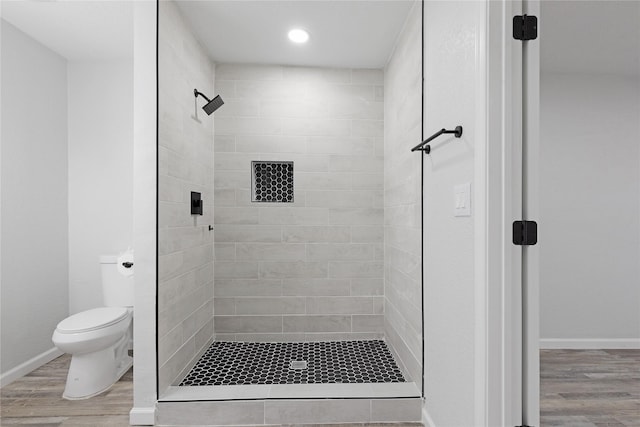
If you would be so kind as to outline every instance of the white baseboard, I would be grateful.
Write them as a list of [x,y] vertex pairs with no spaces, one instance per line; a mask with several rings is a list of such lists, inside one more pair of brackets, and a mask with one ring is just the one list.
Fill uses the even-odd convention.
[[423,402],[422,417],[422,422],[425,427],[436,427],[436,426],[427,410],[426,406]]
[[134,407],[130,412],[130,416],[129,421],[130,425],[155,425],[155,417],[156,407]]
[[0,375],[0,387],[3,387],[20,378],[26,375],[45,364],[65,353],[54,347],[38,355]]
[[540,339],[540,348],[543,349],[640,349],[640,338],[608,339]]

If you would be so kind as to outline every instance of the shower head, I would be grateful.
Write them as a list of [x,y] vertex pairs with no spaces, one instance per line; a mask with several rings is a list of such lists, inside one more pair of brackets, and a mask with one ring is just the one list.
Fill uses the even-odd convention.
[[221,97],[218,94],[215,98],[203,106],[203,109],[209,116],[221,106],[225,103],[224,102]]
[[224,102],[219,94],[212,100],[207,97],[207,96],[200,92],[196,89],[194,89],[194,93],[195,97],[201,96],[208,102],[202,108],[209,116],[220,107],[224,104]]

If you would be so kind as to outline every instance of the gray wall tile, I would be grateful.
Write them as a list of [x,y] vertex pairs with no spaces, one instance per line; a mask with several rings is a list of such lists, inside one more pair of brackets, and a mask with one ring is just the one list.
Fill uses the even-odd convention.
[[216,333],[274,333],[283,332],[283,324],[281,316],[245,316],[237,315],[235,316],[215,316],[214,328]]
[[[213,337],[213,270],[214,262],[213,233],[208,231],[208,225],[213,223],[213,177],[214,141],[212,120],[193,120],[193,96],[186,95],[185,86],[198,88],[205,93],[213,93],[214,66],[205,50],[199,45],[173,3],[163,2],[159,8],[160,25],[167,31],[160,32],[158,52],[163,71],[159,76],[158,100],[161,117],[159,124],[159,186],[158,281],[158,294],[159,384],[161,388],[173,383],[176,378]],[[190,191],[201,191],[205,206],[203,216],[193,217],[189,209]],[[235,140],[231,139],[220,139],[218,148],[222,150],[234,148]],[[181,75],[182,79],[174,79],[174,75]]]
[[282,328],[283,332],[351,332],[351,315],[305,315],[303,316],[283,316],[282,321]]
[[[214,148],[215,152],[233,152],[236,150],[235,143],[235,135],[219,135],[214,140]],[[217,88],[220,83],[216,84],[216,90]],[[226,99],[222,94],[220,95]]]
[[314,296],[346,296],[350,295],[350,280],[346,279],[319,279],[301,278],[299,279],[284,279],[282,283],[282,291],[283,295]]
[[214,220],[216,224],[259,224],[259,210],[254,207],[216,207],[214,211]]
[[216,206],[236,206],[236,190],[233,188],[229,189],[225,189],[221,188],[214,191],[214,198]]
[[[387,341],[395,352],[411,378],[420,386],[422,357],[421,340],[421,251],[421,191],[420,156],[410,152],[411,141],[419,141],[421,137],[421,94],[414,88],[421,82],[420,65],[422,54],[420,43],[420,13],[411,13],[403,31],[398,40],[398,45],[385,70],[384,77],[385,123],[384,134],[384,228],[385,298],[384,315]],[[384,404],[374,409],[375,421],[384,421],[396,415],[400,421],[406,420],[394,410],[403,407],[400,402],[397,408]],[[358,132],[366,134],[376,125],[363,121],[357,124]],[[354,321],[354,328],[367,328],[366,321],[378,321],[362,317]],[[419,11],[419,3],[415,2],[413,8]],[[408,409],[406,415],[410,418],[414,416]]]
[[278,296],[282,295],[282,280],[250,279],[215,279],[214,294],[216,298],[220,297],[235,296]]
[[216,261],[232,261],[236,259],[236,243],[216,243],[214,246],[214,256]]
[[329,224],[334,225],[382,225],[384,218],[384,209],[368,208],[336,208],[334,209],[329,209]]
[[382,227],[374,226],[352,226],[350,229],[353,243],[383,243],[384,239],[384,230]]
[[314,136],[306,137],[307,145],[307,152],[310,154],[338,154],[351,155],[370,156],[374,154],[374,142],[373,138],[334,137],[328,137],[324,136],[320,137]]
[[367,261],[357,261],[347,262],[329,261],[329,277],[342,278],[372,278],[381,277],[383,270],[383,262],[379,261],[365,262]]
[[341,242],[349,242],[351,239],[351,231],[349,227],[339,227],[334,226],[330,227],[324,226],[284,226],[282,233],[282,241],[290,243],[304,243]]
[[267,135],[254,135],[250,136],[236,136],[236,151],[247,153],[306,153],[306,142],[305,138],[301,136]]
[[352,187],[352,174],[346,173],[326,173],[300,172],[294,174],[294,180],[296,191],[303,190],[350,190]]
[[278,207],[260,208],[260,224],[271,225],[275,224],[282,225],[319,225],[328,223],[328,210],[324,208],[304,208],[277,206]]
[[384,332],[384,315],[354,315],[352,318],[352,328],[353,332]]
[[273,260],[286,261],[304,261],[306,258],[305,249],[306,245],[302,244],[274,243],[272,244],[264,243],[236,243],[236,255],[238,260],[275,261]]
[[236,315],[235,306],[235,298],[227,298],[215,296],[214,301],[214,316],[232,315]]
[[313,207],[320,207],[351,208],[373,207],[373,201],[374,195],[372,191],[319,191],[309,190],[305,192],[306,198],[306,206]]
[[275,226],[251,226],[223,225],[215,224],[215,240],[217,243],[224,242],[232,243],[239,242],[252,242],[275,243],[282,241],[282,231],[281,227]]
[[236,314],[241,315],[281,314],[304,314],[306,311],[306,301],[304,297],[262,297],[258,298],[244,297],[235,299]]
[[217,261],[214,273],[215,279],[232,278],[258,278],[258,268],[259,266],[257,262],[237,261]]
[[355,244],[351,243],[347,244],[343,243],[311,243],[306,245],[307,251],[307,259],[314,261],[329,261],[352,260],[372,260],[374,257],[374,246],[370,244]]
[[356,69],[352,71],[352,82],[356,84],[366,84],[383,85],[384,81],[384,73],[382,70],[374,69]]
[[304,262],[300,261],[296,262],[260,262],[260,277],[269,279],[278,278],[282,279],[293,278],[320,278],[327,277],[327,263],[317,262]]
[[373,301],[372,297],[308,297],[306,303],[307,313],[312,314],[369,314],[373,313]]
[[[216,202],[214,239],[220,252],[216,257],[215,296],[226,300],[217,304],[216,319],[230,315],[260,316],[264,314],[287,315],[288,334],[308,333],[317,338],[322,333],[351,335],[351,314],[384,312],[379,299],[373,297],[381,294],[384,225],[383,204],[383,150],[375,148],[383,145],[383,124],[384,107],[380,91],[383,85],[383,70],[362,70],[227,64],[219,64],[215,83],[226,95],[225,113],[214,115],[216,145],[215,190]],[[251,177],[250,164],[251,160],[294,161],[294,203],[251,203]],[[238,320],[225,320],[225,336],[274,336],[272,331],[231,331],[232,325],[247,326]],[[183,175],[193,173],[188,169],[181,169],[167,152],[167,169]],[[175,258],[167,272],[180,271],[183,260]],[[314,316],[316,313],[344,314],[340,317]],[[167,203],[178,197],[168,190]],[[372,336],[379,332],[361,332]],[[346,263],[332,266],[332,262]]]
[[384,283],[383,279],[379,278],[365,279],[359,278],[361,279],[351,279],[351,295],[384,295]]

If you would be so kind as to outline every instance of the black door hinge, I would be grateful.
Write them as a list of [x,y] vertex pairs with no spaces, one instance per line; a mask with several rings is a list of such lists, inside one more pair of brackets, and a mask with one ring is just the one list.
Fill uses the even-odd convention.
[[532,40],[537,39],[537,17],[528,15],[517,15],[513,17],[513,38],[519,40]]
[[535,245],[537,242],[537,223],[534,221],[513,221],[513,234],[512,238],[513,244],[518,245]]

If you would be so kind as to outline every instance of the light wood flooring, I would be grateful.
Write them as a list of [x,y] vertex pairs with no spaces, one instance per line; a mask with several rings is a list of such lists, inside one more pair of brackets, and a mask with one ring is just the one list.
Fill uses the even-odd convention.
[[541,363],[541,426],[596,427],[640,427],[640,350],[542,350],[540,355]]
[[133,403],[132,368],[113,386],[106,392],[90,399],[70,401],[62,398],[70,359],[70,355],[63,355],[20,379],[0,389],[0,425],[5,426],[20,425],[44,427],[73,426],[127,426],[131,407]]
[[[541,355],[541,426],[594,427],[640,427],[640,350],[542,350]],[[132,405],[132,374],[131,370],[108,391],[91,399],[80,401],[69,401],[61,398],[70,359],[66,354],[0,390],[0,425],[5,426],[61,427],[72,426],[108,427],[128,425],[128,413]],[[397,424],[396,427],[416,426],[416,424]]]

